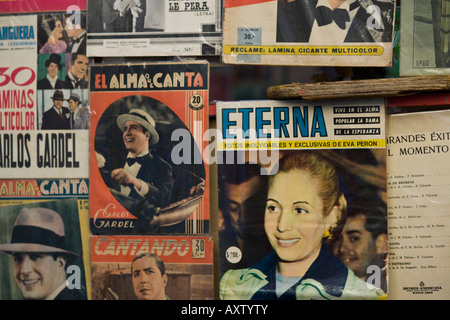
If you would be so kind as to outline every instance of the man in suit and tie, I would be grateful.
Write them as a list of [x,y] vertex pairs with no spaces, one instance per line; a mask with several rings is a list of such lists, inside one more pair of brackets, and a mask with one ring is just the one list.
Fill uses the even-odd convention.
[[144,200],[155,207],[163,207],[169,204],[171,197],[173,182],[171,166],[161,158],[149,152],[149,145],[155,145],[159,140],[159,136],[155,128],[155,120],[146,112],[140,109],[132,109],[129,113],[118,116],[117,121],[117,125],[123,133],[123,142],[128,153],[124,167],[112,170],[110,177],[120,185],[120,193],[125,196],[140,200]]
[[102,19],[105,24],[105,32],[137,32],[142,31],[143,27],[146,10],[146,1],[136,0],[106,0],[101,2]]
[[71,56],[69,66],[69,70],[65,78],[64,88],[69,89],[73,89],[77,88],[82,89],[88,89],[88,82],[86,79],[88,67],[89,60],[87,56],[83,54],[77,53],[72,53]]
[[85,107],[81,107],[81,101],[80,96],[76,93],[72,93],[67,101],[68,101],[70,110],[70,115],[69,120],[71,129],[89,129],[89,110]]
[[394,9],[394,4],[392,0],[278,0],[277,17],[277,42],[305,42],[316,45],[336,45],[347,43],[388,42],[392,41]]
[[72,19],[72,14],[66,15],[65,26],[64,31],[67,37],[68,47],[66,52],[73,53],[78,53],[86,55],[87,37],[86,22],[86,18],[84,13],[80,13],[79,18],[79,24],[74,24],[74,22],[78,22]]
[[44,130],[70,129],[69,116],[70,112],[68,108],[63,107],[64,97],[63,92],[57,89],[52,96],[53,104],[52,108],[43,113],[42,124],[41,129]]
[[45,66],[47,70],[47,73],[45,77],[37,81],[37,89],[64,89],[64,82],[58,78],[58,73],[62,66],[61,63],[61,56],[53,52],[46,61]]

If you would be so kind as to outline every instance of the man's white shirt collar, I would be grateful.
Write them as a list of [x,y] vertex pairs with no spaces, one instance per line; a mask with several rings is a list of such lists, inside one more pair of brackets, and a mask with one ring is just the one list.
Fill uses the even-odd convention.
[[61,105],[61,108],[57,108],[54,104],[53,107],[57,113],[63,115],[63,109],[62,111],[63,107]]
[[[149,154],[149,150],[147,149],[143,151],[136,156],[137,157],[141,157],[146,155]],[[127,158],[133,158],[133,156],[131,152],[130,151],[127,155]]]
[[73,114],[73,119],[75,120],[78,113],[80,109],[80,107],[79,107],[74,111],[71,110],[71,111]]
[[54,90],[56,83],[56,82],[58,78],[56,75],[53,79],[47,72],[47,75],[46,76],[51,85],[51,86]]

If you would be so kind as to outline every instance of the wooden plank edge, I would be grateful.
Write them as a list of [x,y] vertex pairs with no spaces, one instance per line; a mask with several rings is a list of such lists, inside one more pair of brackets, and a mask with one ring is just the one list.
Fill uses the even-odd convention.
[[330,82],[310,83],[295,83],[269,87],[267,90],[268,99],[303,99],[308,100],[329,99],[352,98],[387,97],[404,96],[411,95],[422,92],[446,91],[450,90],[450,76],[418,76],[416,77],[386,78],[378,79],[351,80]]

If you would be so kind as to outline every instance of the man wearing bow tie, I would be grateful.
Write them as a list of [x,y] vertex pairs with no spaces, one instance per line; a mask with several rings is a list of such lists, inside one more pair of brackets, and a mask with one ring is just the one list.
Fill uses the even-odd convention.
[[394,9],[394,2],[390,0],[278,0],[277,17],[277,42],[305,42],[316,45],[337,45],[345,43],[359,42],[363,43],[370,42],[390,42],[392,38]]
[[66,33],[68,40],[67,38],[68,45],[67,52],[74,53],[78,53],[86,55],[87,32],[86,29],[86,19],[85,14],[81,13],[80,16],[80,24],[73,24],[73,20],[71,15],[66,16],[64,31]]
[[116,169],[111,172],[111,178],[120,184],[120,192],[124,195],[136,199],[145,199],[155,205],[155,207],[163,207],[169,204],[173,185],[172,170],[171,166],[159,157],[149,152],[149,145],[155,145],[159,140],[159,136],[155,128],[155,121],[149,114],[140,109],[132,109],[129,113],[120,115],[117,119],[117,124],[123,133],[123,140],[125,147],[128,152],[126,162],[123,168]]
[[69,70],[65,77],[64,88],[69,89],[76,89],[74,88],[84,89],[88,88],[88,81],[86,80],[87,76],[88,66],[89,60],[87,56],[83,54],[77,53],[72,53],[70,59]]

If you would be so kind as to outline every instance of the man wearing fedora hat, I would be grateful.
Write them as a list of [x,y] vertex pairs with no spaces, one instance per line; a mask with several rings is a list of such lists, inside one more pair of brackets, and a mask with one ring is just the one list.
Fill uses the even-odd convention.
[[56,90],[52,97],[53,102],[53,106],[43,114],[42,123],[41,129],[46,130],[66,129],[70,129],[69,116],[70,112],[68,108],[63,107],[64,97],[62,90]]
[[78,258],[77,254],[66,249],[65,242],[65,232],[62,217],[56,212],[47,208],[34,207],[36,208],[25,208],[20,211],[13,227],[10,243],[0,245],[0,251],[13,256],[13,270],[15,280],[25,299],[48,300],[86,300],[85,295],[75,288],[69,288],[66,278],[66,271],[67,263]]
[[47,75],[43,78],[37,81],[37,89],[64,89],[64,82],[58,78],[58,73],[62,66],[61,63],[61,56],[55,53],[52,53],[46,61],[45,66],[47,70]]
[[118,116],[117,121],[117,125],[123,133],[123,141],[125,148],[128,152],[126,161],[123,168],[116,169],[111,172],[111,178],[119,184],[121,194],[132,198],[146,201],[156,207],[163,207],[169,204],[173,185],[172,170],[171,165],[159,157],[149,152],[149,146],[153,146],[159,141],[159,137],[158,133],[155,129],[155,120],[146,112],[140,109],[132,109],[129,113]]
[[68,101],[70,110],[70,115],[69,120],[71,129],[89,129],[89,110],[85,107],[80,106],[81,102],[80,96],[76,93],[72,93],[67,101]]

